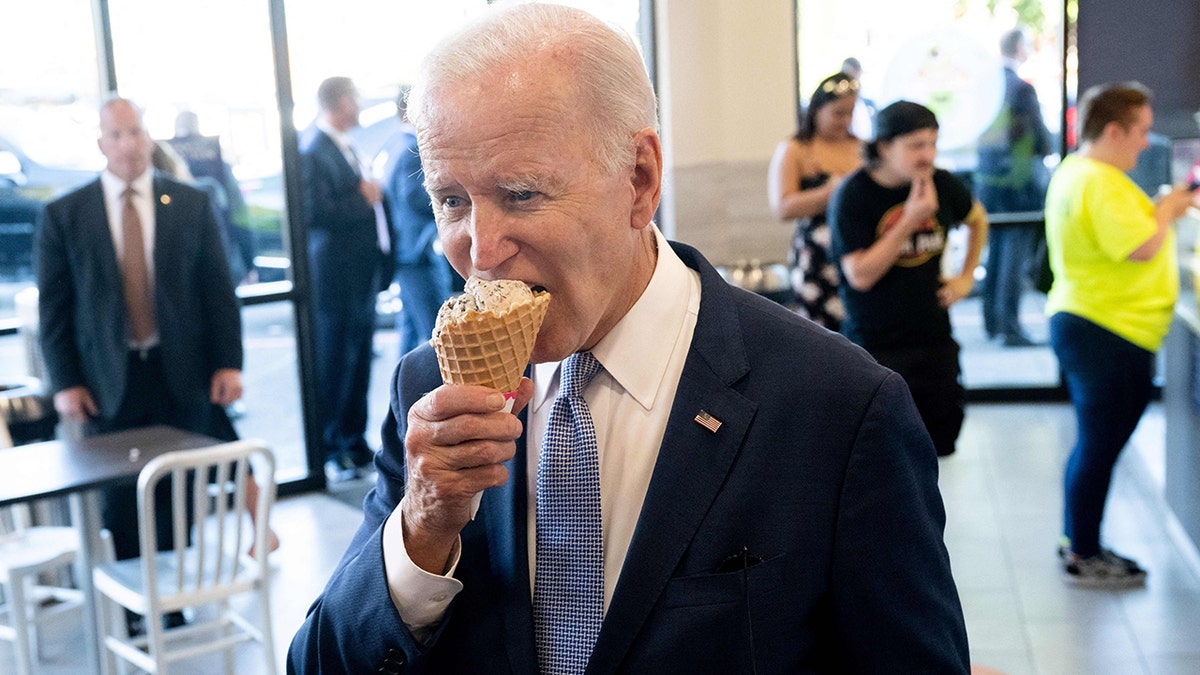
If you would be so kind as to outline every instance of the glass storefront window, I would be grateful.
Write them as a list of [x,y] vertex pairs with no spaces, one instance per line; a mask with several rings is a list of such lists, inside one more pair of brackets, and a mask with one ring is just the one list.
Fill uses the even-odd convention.
[[[950,308],[955,336],[962,346],[963,380],[969,389],[1037,388],[1058,386],[1058,366],[1048,347],[1048,325],[1042,310],[1046,297],[1034,289],[1036,251],[1040,238],[1045,184],[1061,156],[1064,14],[1062,0],[915,0],[909,3],[863,0],[830,3],[819,0],[797,0],[799,92],[806,97],[824,77],[841,70],[844,58],[853,57],[861,63],[861,102],[852,128],[864,140],[872,135],[870,113],[902,98],[931,108],[939,117],[938,165],[962,178],[988,210],[993,244],[982,258],[973,295]],[[952,232],[946,253],[947,264],[957,270],[965,247],[965,232]],[[1005,288],[1016,303],[1015,321],[1004,318]],[[1023,38],[1010,35],[1015,28],[1023,31]]]
[[[109,0],[117,83],[121,94],[143,106],[146,126],[170,159],[158,168],[209,193],[226,248],[231,271],[243,294],[269,283],[289,289],[289,256],[286,238],[281,147],[268,4],[218,0],[204,4],[160,2],[156,0]],[[292,301],[284,300],[243,307],[244,398],[229,408],[240,437],[264,439],[275,453],[279,481],[301,478],[308,474],[300,400],[300,379]]]
[[[101,91],[91,0],[48,0],[34,3],[7,3],[0,26],[0,324],[15,319],[14,297],[20,290],[34,285],[32,240],[34,227],[44,203],[94,178],[103,161],[96,144],[98,133],[95,115]],[[30,30],[39,26],[54,26],[54,30]]]
[[[231,409],[240,436],[263,438],[276,451],[279,481],[307,476],[296,324],[289,245],[275,58],[291,59],[295,127],[304,128],[316,118],[315,91],[320,81],[333,74],[353,77],[364,97],[362,127],[355,132],[361,150],[373,152],[385,147],[397,128],[394,100],[400,85],[410,81],[422,55],[436,40],[488,6],[487,0],[450,0],[441,3],[349,1],[334,5],[307,0],[282,0],[291,54],[274,55],[269,11],[278,4],[217,0],[202,4],[148,0],[47,0],[6,9],[0,28],[0,328],[16,324],[14,295],[33,284],[31,243],[36,220],[45,202],[95,178],[105,163],[96,146],[99,101],[112,86],[143,107],[147,130],[163,146],[167,161],[159,167],[211,194],[240,295],[257,300],[243,308],[245,399]],[[398,356],[396,334],[389,328],[396,303],[381,302],[370,401],[369,444],[378,445],[379,421],[387,411],[387,378]],[[643,0],[566,0],[624,28],[637,38]],[[0,370],[5,378],[37,373],[22,357],[28,336],[0,335]],[[98,30],[92,11],[106,7],[108,32]],[[112,73],[101,67],[111,50]],[[55,31],[29,29],[53,24]]]

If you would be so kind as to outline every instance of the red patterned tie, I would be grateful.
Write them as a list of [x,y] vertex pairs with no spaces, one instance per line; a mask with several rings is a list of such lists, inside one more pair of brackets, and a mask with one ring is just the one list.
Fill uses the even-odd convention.
[[135,190],[129,185],[122,194],[122,223],[123,249],[120,263],[130,337],[137,342],[143,342],[155,332],[155,318],[149,274],[146,260],[143,230],[138,212],[134,203]]

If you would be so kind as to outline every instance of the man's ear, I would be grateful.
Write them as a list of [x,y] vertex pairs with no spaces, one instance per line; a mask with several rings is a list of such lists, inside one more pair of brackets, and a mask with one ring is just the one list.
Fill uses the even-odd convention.
[[634,192],[631,213],[631,226],[635,229],[643,229],[652,221],[661,197],[663,166],[661,142],[656,132],[649,127],[635,133],[635,161],[631,177],[631,186]]
[[1106,124],[1102,132],[1103,137],[1108,140],[1116,140],[1120,135],[1126,131],[1126,127],[1119,121],[1112,121]]

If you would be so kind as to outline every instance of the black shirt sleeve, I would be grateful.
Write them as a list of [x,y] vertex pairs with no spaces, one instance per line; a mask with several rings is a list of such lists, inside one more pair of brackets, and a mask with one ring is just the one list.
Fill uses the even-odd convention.
[[963,222],[969,214],[973,204],[973,197],[964,183],[948,171],[937,169],[934,174],[935,189],[938,195],[939,209],[938,219],[947,227],[953,227]]
[[875,222],[872,222],[871,215],[865,207],[871,201],[864,191],[865,183],[860,169],[849,176],[835,191],[827,208],[827,219],[831,232],[831,253],[835,259],[840,259],[843,255],[870,247],[875,241]]

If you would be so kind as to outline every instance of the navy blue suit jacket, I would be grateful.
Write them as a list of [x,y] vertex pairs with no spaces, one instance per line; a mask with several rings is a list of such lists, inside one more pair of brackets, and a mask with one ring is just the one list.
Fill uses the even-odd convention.
[[[80,385],[88,387],[103,417],[114,416],[125,393],[128,345],[123,287],[99,179],[47,205],[37,234],[40,340],[53,392]],[[154,272],[154,301],[165,380],[173,398],[195,423],[179,422],[194,430],[207,432],[211,378],[216,369],[227,368],[241,369],[243,357],[240,312],[224,250],[207,194],[157,174],[153,180],[155,213]]]
[[361,178],[329,136],[314,125],[304,130],[300,139],[304,208],[314,303],[318,310],[356,309],[366,303],[373,307],[373,299],[382,279],[390,280],[391,270],[383,268],[386,262],[380,248],[375,211],[359,191]]
[[[587,673],[968,672],[968,648],[961,610],[942,539],[944,512],[937,484],[937,459],[903,381],[845,340],[764,299],[727,285],[697,251],[678,244],[672,246],[703,281],[698,323],[643,508]],[[390,417],[385,422],[377,488],[366,498],[364,524],[291,645],[289,673],[363,673],[385,668],[413,673],[538,673],[527,556],[526,449],[522,438],[506,486],[485,491],[479,516],[462,531],[462,557],[455,574],[465,585],[427,646],[416,645],[390,600],[382,562],[381,525],[403,495],[405,412],[416,399],[441,383],[432,350],[426,346],[407,355],[396,370]],[[729,572],[728,559],[744,550],[762,562]],[[702,409],[723,423],[715,433],[693,421]]]
[[401,131],[391,148],[385,172],[386,182],[383,187],[391,206],[390,213],[395,234],[394,246],[397,263],[410,264],[429,261],[431,257],[437,255],[432,249],[438,233],[430,198],[423,185],[424,177],[415,134],[410,130],[406,129]]

